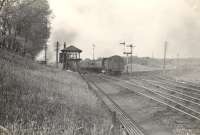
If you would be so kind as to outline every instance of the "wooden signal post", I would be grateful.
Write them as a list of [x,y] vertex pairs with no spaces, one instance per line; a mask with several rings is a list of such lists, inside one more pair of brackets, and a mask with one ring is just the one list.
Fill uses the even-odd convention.
[[[124,45],[124,50],[123,54],[127,57],[127,65],[126,70],[128,74],[128,68],[129,60],[128,56],[131,55],[131,74],[133,70],[133,48],[137,46],[134,46],[131,44],[127,46],[126,45],[125,41],[119,44]],[[130,52],[126,52],[126,47],[130,47]]]
[[126,52],[126,42],[125,41],[121,43],[120,44],[124,46],[124,50],[123,53],[127,59],[127,64],[126,69],[127,75],[128,73],[128,54],[130,53]]
[[131,44],[126,47],[130,47],[130,51],[129,54],[131,54],[131,74],[133,71],[133,48],[137,47],[135,46],[134,46]]

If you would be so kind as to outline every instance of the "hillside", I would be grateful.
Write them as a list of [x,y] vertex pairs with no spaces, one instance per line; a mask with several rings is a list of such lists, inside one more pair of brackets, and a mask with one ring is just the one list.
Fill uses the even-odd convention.
[[[163,68],[163,59],[159,59],[146,57],[133,57],[133,67],[132,71],[138,72],[143,71],[147,71],[162,70]],[[185,58],[173,59],[171,58],[166,60],[166,69],[170,69],[168,70],[174,69],[172,70],[176,69],[180,70],[181,73],[184,73],[185,70],[189,71],[187,70],[193,71],[193,69],[196,70],[198,70],[198,68],[200,65],[200,59],[198,58]],[[131,62],[130,58],[129,57],[129,61],[128,68],[130,73],[131,67],[130,61]],[[127,64],[126,64],[125,68],[125,72],[127,68]],[[125,59],[124,59],[126,63],[127,63]]]
[[[168,69],[172,71],[168,72],[168,76],[172,77],[179,80],[192,81],[190,82],[200,83],[200,59],[198,58],[181,58],[177,59],[167,59],[166,62],[166,69]],[[134,57],[133,61],[132,70],[134,72],[152,71],[161,70],[163,69],[163,60],[161,59],[154,59],[146,57],[142,58],[138,57]],[[131,72],[131,65],[129,62],[128,67],[128,71]],[[125,71],[126,73],[127,66],[126,64],[124,72]]]
[[59,135],[76,133],[83,134],[98,134],[102,135],[107,134],[110,126],[110,117],[104,111],[100,103],[97,99],[89,90],[85,82],[80,78],[79,74],[71,72],[63,71],[49,67],[42,66],[29,59],[4,51],[0,50],[0,125],[8,129],[11,133],[16,135],[27,134],[32,134]]

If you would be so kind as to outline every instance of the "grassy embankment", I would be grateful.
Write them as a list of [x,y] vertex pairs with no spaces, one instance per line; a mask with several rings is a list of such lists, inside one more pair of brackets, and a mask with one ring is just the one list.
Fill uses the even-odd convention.
[[104,135],[108,134],[109,129],[111,122],[109,115],[102,109],[102,106],[96,97],[88,90],[87,86],[77,73],[64,72],[60,70],[42,66],[28,59],[0,50],[0,125],[10,130],[14,135],[31,134],[39,134],[52,135],[69,134],[78,133],[88,135],[93,135],[95,134]]

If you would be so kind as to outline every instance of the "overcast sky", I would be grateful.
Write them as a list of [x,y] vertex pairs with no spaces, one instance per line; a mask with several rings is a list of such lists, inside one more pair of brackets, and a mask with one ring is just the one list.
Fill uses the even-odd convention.
[[63,44],[64,40],[69,45],[74,45],[83,50],[82,57],[85,58],[92,58],[92,44],[96,44],[95,53],[95,57],[104,57],[117,54],[122,55],[123,47],[118,43],[125,41],[129,44],[136,44],[135,55],[140,56],[147,56],[162,57],[163,53],[163,45],[165,40],[169,42],[168,49],[168,57],[176,57],[179,52],[181,57],[200,57],[200,18],[198,10],[193,10],[198,8],[189,0],[189,4],[183,0],[49,0],[51,8],[53,12],[54,18],[52,21],[52,33],[49,42],[49,55],[54,56],[53,47],[57,40]]

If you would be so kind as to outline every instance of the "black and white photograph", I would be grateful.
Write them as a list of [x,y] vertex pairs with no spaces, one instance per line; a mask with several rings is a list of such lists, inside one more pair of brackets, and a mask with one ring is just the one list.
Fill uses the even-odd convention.
[[0,0],[0,135],[200,135],[200,0]]

